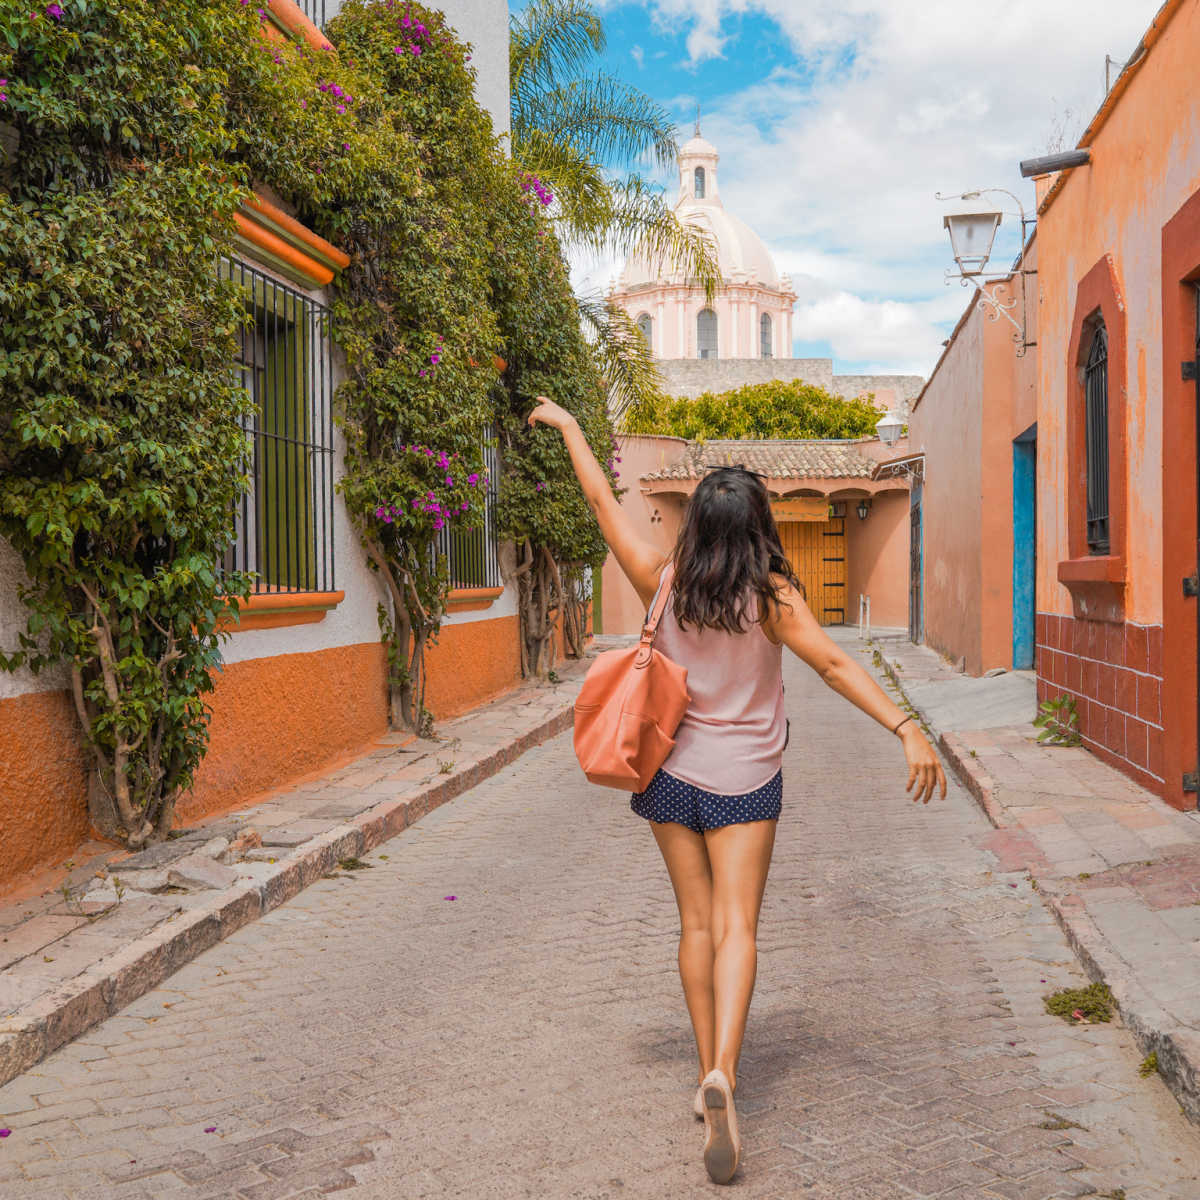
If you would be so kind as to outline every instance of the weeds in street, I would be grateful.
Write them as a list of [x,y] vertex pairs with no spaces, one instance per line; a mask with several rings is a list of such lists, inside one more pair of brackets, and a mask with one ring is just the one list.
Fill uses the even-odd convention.
[[344,871],[356,871],[366,869],[373,869],[374,865],[357,857],[349,857],[344,859],[339,860],[339,867]]
[[453,771],[455,764],[453,760],[439,760],[438,765],[439,773],[444,774],[449,774]]
[[1144,1078],[1158,1073],[1158,1061],[1156,1052],[1152,1051],[1143,1060],[1139,1067],[1139,1075]]
[[1048,1118],[1037,1126],[1042,1129],[1059,1131],[1069,1129],[1077,1129],[1086,1130],[1086,1127],[1058,1113],[1048,1110],[1044,1110]]
[[1110,1022],[1115,1002],[1108,986],[1102,983],[1093,983],[1086,988],[1061,990],[1043,997],[1045,1008],[1049,1014],[1058,1016],[1067,1021]]

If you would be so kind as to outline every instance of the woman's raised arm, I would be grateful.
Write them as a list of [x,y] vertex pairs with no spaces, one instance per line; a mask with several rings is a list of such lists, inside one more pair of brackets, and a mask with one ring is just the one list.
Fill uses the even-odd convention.
[[639,536],[632,522],[613,493],[607,477],[597,461],[574,416],[546,397],[538,396],[535,408],[528,418],[529,425],[541,423],[559,430],[562,435],[583,493],[600,527],[603,537],[644,604],[648,608],[657,588],[659,575],[667,556]]

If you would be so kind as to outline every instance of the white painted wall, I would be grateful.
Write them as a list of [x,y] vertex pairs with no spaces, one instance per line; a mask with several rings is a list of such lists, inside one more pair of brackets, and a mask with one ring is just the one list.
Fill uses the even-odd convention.
[[[442,0],[427,6],[438,8],[443,12],[461,40],[472,45],[471,65],[477,72],[476,94],[480,102],[490,113],[496,133],[506,133],[509,128],[509,88],[508,9],[506,0]],[[341,0],[325,0],[326,20],[330,19],[341,9]]]

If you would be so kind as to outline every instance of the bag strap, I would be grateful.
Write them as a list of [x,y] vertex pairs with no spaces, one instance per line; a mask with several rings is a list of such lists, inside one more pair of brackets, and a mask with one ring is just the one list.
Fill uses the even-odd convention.
[[640,640],[641,650],[637,658],[637,665],[643,665],[649,658],[649,653],[654,641],[670,595],[670,585],[674,575],[674,562],[669,560],[661,574],[659,584],[647,614]]

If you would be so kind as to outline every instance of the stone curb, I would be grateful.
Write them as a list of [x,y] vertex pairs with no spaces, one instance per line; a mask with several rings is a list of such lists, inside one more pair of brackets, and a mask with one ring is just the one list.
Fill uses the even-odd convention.
[[[1059,891],[1053,878],[1035,881],[1035,888],[1057,923],[1090,980],[1108,985],[1125,1027],[1131,1031],[1141,1052],[1156,1055],[1158,1070],[1189,1119],[1200,1125],[1200,1039],[1191,1030],[1178,1026],[1143,987],[1127,963],[1110,946],[1077,896]],[[964,788],[971,794],[994,827],[1001,829],[1014,828],[1013,821],[998,798],[998,785],[969,753],[960,734],[936,732],[937,747]],[[930,729],[926,716],[908,696],[901,678],[881,651],[885,672]]]
[[535,746],[573,726],[573,698],[552,715],[506,745],[404,800],[385,801],[299,846],[252,880],[242,879],[201,906],[180,911],[50,993],[43,995],[0,1023],[0,1087],[81,1034],[116,1013],[233,932],[285,903],[347,858],[361,856],[400,833],[425,815],[495,774]]

